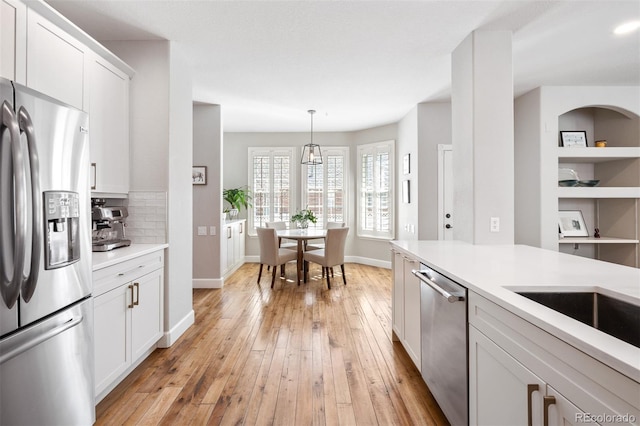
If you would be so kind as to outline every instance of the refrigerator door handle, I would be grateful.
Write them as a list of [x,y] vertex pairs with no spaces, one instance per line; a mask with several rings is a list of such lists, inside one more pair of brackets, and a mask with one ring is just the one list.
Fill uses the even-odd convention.
[[0,182],[0,193],[2,197],[0,201],[4,207],[14,205],[13,211],[9,208],[9,217],[3,217],[0,221],[0,235],[5,239],[4,234],[11,235],[15,231],[15,236],[13,240],[13,260],[9,252],[3,250],[1,262],[2,269],[0,275],[0,292],[7,308],[11,309],[19,297],[26,255],[27,213],[27,206],[25,161],[20,142],[18,122],[10,104],[5,100],[2,104],[2,127],[6,127],[10,135],[10,148],[12,160],[12,174],[7,174],[10,179]]
[[5,353],[0,354],[0,365],[11,359],[46,341],[62,333],[67,330],[76,326],[82,322],[84,318],[82,315],[71,318],[67,321],[39,335],[33,339],[15,347]]
[[30,168],[31,192],[30,196],[32,201],[32,221],[31,262],[28,276],[24,277],[24,281],[22,285],[22,296],[25,302],[29,302],[36,288],[39,271],[41,252],[43,240],[43,230],[40,185],[39,158],[36,146],[35,133],[32,120],[27,110],[22,105],[18,112],[18,121],[20,130],[24,132],[27,138],[28,153]]

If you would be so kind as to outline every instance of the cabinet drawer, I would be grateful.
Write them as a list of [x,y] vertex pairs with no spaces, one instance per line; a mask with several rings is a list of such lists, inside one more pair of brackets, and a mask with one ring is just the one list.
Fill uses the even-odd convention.
[[162,268],[163,266],[164,251],[161,250],[131,259],[93,272],[93,283],[94,287],[93,291],[94,297],[104,293],[155,270]]

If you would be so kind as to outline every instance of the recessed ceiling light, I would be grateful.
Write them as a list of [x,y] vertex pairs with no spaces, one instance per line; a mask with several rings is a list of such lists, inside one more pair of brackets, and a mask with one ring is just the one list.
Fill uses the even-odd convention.
[[637,30],[640,28],[640,20],[634,20],[636,21],[632,21],[622,24],[615,28],[614,33],[618,35],[627,34]]

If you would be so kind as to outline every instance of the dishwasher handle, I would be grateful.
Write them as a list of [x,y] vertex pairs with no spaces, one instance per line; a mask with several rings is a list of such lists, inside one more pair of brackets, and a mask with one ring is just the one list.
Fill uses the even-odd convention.
[[466,300],[464,296],[452,294],[436,284],[429,276],[427,270],[412,270],[412,273],[424,283],[426,284],[446,299],[448,302],[453,303]]

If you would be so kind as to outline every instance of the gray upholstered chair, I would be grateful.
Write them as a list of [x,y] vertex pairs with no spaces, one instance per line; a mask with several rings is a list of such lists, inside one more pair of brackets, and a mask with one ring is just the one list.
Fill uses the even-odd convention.
[[331,288],[330,276],[329,269],[335,266],[340,265],[343,277],[343,283],[347,285],[344,267],[344,259],[345,243],[349,228],[347,227],[339,228],[327,229],[327,233],[325,241],[325,248],[306,252],[304,254],[304,261],[316,263],[322,267],[324,276],[326,276],[328,288]]
[[260,266],[258,280],[258,285],[261,278],[263,266],[266,265],[273,267],[272,274],[271,288],[274,288],[277,266],[281,265],[281,275],[284,275],[286,262],[297,261],[297,252],[292,250],[284,249],[278,247],[278,237],[274,228],[257,228],[256,230],[258,235],[260,247]]

